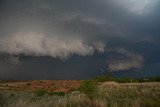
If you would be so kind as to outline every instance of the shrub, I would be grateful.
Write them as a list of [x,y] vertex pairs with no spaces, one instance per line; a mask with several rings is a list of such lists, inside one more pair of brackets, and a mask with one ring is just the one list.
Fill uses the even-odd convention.
[[160,77],[145,78],[115,78],[110,75],[107,75],[103,76],[99,76],[94,79],[96,82],[100,82],[113,81],[120,83],[130,83],[135,82],[133,83],[137,82],[135,83],[139,82],[137,83],[150,82],[160,82]]
[[34,92],[37,96],[42,96],[46,94],[47,93],[49,93],[45,90],[38,90]]
[[7,101],[7,99],[3,96],[4,95],[0,93],[0,107],[3,107],[4,105]]
[[127,78],[118,78],[117,77],[116,82],[121,83],[130,83],[131,81],[131,79]]
[[160,102],[151,100],[148,100],[144,101],[141,105],[141,106],[148,107],[160,107]]
[[95,96],[98,88],[97,87],[97,83],[91,80],[84,80],[83,82],[82,80],[81,86],[80,84],[79,91],[80,91],[85,94],[91,99]]
[[114,78],[110,76],[99,76],[94,79],[94,80],[98,82],[103,82],[110,81],[114,81]]
[[156,77],[155,80],[156,82],[160,82],[160,77]]

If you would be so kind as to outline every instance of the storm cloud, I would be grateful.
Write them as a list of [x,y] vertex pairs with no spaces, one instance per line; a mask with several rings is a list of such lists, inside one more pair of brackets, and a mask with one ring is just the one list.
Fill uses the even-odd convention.
[[58,36],[52,36],[54,37],[47,36],[43,36],[45,35],[33,32],[26,33],[28,32],[20,32],[13,34],[10,36],[6,36],[0,39],[0,52],[3,53],[7,53],[11,55],[19,55],[23,54],[27,56],[50,56],[54,58],[56,58],[65,59],[69,57],[73,54],[76,54],[80,56],[91,55],[95,52],[94,51],[104,52],[105,45],[101,43],[98,43],[98,42],[91,45],[91,46],[84,43],[83,44],[83,40],[79,39],[70,39],[58,38]]
[[142,56],[140,55],[135,54],[128,51],[124,49],[115,49],[110,51],[115,51],[117,54],[114,58],[108,61],[107,62],[108,69],[112,72],[119,71],[123,71],[133,69],[139,69],[143,66],[143,62],[144,60]]
[[[102,21],[93,16],[87,15],[82,14],[84,13],[77,13],[73,11],[63,12],[64,10],[59,9],[55,4],[51,5],[48,3],[52,1],[20,1],[10,2],[12,1],[6,2],[2,3],[2,7],[1,23],[5,26],[1,26],[0,49],[0,53],[6,53],[12,55],[18,55],[23,54],[29,56],[50,56],[54,58],[66,59],[74,54],[81,56],[92,55],[95,51],[104,52],[105,48],[105,43],[100,40],[98,41],[87,35],[94,33],[91,28],[95,29],[99,24],[99,26],[103,25],[103,19]],[[72,28],[78,23],[81,27]],[[92,31],[88,34],[88,28]]]
[[[33,71],[38,71],[41,73],[37,78],[45,74],[47,79],[48,76],[53,76],[60,72],[64,76],[65,70],[74,74],[73,72],[78,69],[78,74],[79,72],[82,78],[91,75],[98,75],[102,73],[117,71],[126,71],[134,69],[140,70],[144,69],[148,66],[158,65],[160,61],[159,55],[160,53],[160,34],[159,30],[160,26],[159,20],[160,16],[159,12],[160,8],[160,0],[82,0],[78,1],[72,0],[6,0],[0,0],[0,65],[2,69],[0,71],[1,77],[21,77],[21,72],[27,75],[26,78],[31,76]],[[12,70],[18,73],[15,75],[7,66],[15,68]],[[157,71],[160,69],[156,66]],[[39,69],[42,67],[46,69]],[[48,74],[44,71],[50,72]],[[36,65],[32,62],[36,62]]]

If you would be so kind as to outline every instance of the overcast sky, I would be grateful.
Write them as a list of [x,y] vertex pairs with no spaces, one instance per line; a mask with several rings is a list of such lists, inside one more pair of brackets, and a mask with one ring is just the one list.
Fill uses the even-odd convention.
[[98,75],[102,75],[110,72],[117,76],[133,76],[137,77],[148,76],[160,76],[160,9],[160,0],[78,0],[80,1],[74,0],[0,0],[0,78],[5,79],[77,79],[90,78]]

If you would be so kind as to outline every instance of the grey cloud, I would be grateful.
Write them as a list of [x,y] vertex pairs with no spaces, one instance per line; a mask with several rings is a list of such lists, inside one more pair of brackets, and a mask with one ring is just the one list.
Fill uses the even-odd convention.
[[[140,69],[143,65],[154,62],[159,63],[159,57],[160,37],[159,39],[160,31],[159,33],[160,24],[159,22],[160,16],[159,12],[160,8],[160,0],[78,0],[80,1],[72,0],[0,0],[0,54],[7,54],[6,58],[1,58],[1,62],[5,60],[6,62],[10,60],[9,56],[13,57],[14,60],[11,60],[11,62],[21,61],[25,62],[26,60],[21,60],[21,54],[28,56],[39,56],[34,59],[29,57],[31,60],[28,61],[25,69],[23,68],[24,71],[29,72],[26,70],[28,68],[30,63],[30,68],[35,65],[30,62],[33,62],[38,59],[45,58],[48,56],[55,58],[65,59],[69,58],[64,65],[66,64],[70,64],[73,71],[75,72],[76,67],[73,67],[73,63],[81,68],[85,65],[86,69],[78,70],[86,72],[89,71],[93,71],[93,66],[94,66],[94,70],[98,72],[99,67],[105,67],[105,58],[107,61],[108,67],[110,71],[128,70],[133,68]],[[56,63],[51,62],[57,60],[53,59],[47,57],[46,64],[47,62],[45,71],[49,70],[52,71],[56,71]],[[122,52],[122,51],[115,49],[111,52],[107,53],[106,50],[111,51],[109,48],[115,48],[117,47],[126,48],[127,50]],[[74,62],[68,62],[73,60],[78,55],[87,57],[80,58]],[[37,68],[43,72],[41,68],[40,69],[38,64],[43,65],[41,59],[33,71]],[[52,68],[48,68],[48,64],[48,60],[53,60],[49,62],[52,63],[51,67]],[[101,51],[103,54],[96,54]],[[96,64],[92,65],[93,61]],[[94,65],[100,65],[95,67]],[[32,69],[29,70],[32,72]],[[75,56],[71,58],[71,56]],[[81,60],[85,60],[84,62]],[[80,61],[81,63],[77,62]]]
[[72,38],[66,39],[55,36],[51,37],[52,36],[46,36],[41,33],[42,34],[40,34],[36,32],[17,32],[17,33],[9,35],[9,36],[2,37],[0,40],[0,52],[2,53],[6,53],[12,55],[16,55],[23,54],[29,56],[50,56],[54,58],[58,58],[63,59],[67,58],[75,54],[80,55],[78,56],[92,55],[94,51],[104,52],[105,48],[105,45],[101,43],[97,43],[90,45],[89,45],[82,40],[80,39],[70,39]]
[[8,64],[11,65],[20,65],[21,63],[21,62],[18,56],[7,55],[1,54],[0,57],[0,65]]
[[143,13],[143,15],[148,13],[152,11],[153,7],[160,1],[158,0],[123,0],[119,1],[117,0],[113,0],[114,2],[126,9],[132,13],[139,15],[142,15]]
[[115,71],[121,71],[133,69],[139,69],[143,66],[143,62],[144,60],[142,56],[137,54],[132,53],[128,51],[125,49],[116,49],[111,51],[114,51],[120,55],[114,56],[116,57],[112,59],[108,61],[107,60],[107,65],[109,70],[114,72]]
[[57,6],[53,3],[49,0],[45,1],[41,0],[39,1],[29,1],[5,2],[5,0],[3,5],[7,5],[3,9],[1,18],[0,23],[5,26],[0,26],[1,30],[0,39],[0,52],[9,54],[14,55],[25,54],[23,55],[42,56],[49,56],[62,59],[68,58],[74,54],[81,56],[92,55],[95,51],[104,52],[105,50],[105,43],[99,43],[102,41],[94,38],[90,37],[90,32],[95,33],[91,30],[98,28],[96,27],[103,24],[104,20],[101,20],[94,16],[86,15],[81,12],[77,13],[76,11],[64,11]]

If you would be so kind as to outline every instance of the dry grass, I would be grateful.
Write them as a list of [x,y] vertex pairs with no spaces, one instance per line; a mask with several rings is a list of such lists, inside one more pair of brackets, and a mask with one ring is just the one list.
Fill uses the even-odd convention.
[[33,92],[39,90],[45,90],[49,92],[68,92],[66,91],[77,89],[75,88],[79,87],[80,83],[80,81],[74,80],[35,80],[33,81],[16,82],[8,82],[0,84],[0,91],[18,91],[29,92]]
[[[29,82],[22,82],[24,83],[17,82],[13,83],[1,84],[0,89],[3,90],[3,91],[0,92],[0,105],[3,107],[160,107],[160,83],[158,82],[142,83],[121,83],[111,82],[99,83],[98,85],[97,92],[92,99],[85,94],[81,92],[77,91],[73,91],[69,93],[67,93],[63,96],[55,95],[51,95],[47,93],[46,93],[41,96],[37,96],[36,94],[31,92],[37,88],[33,88],[33,86],[35,86],[46,89],[46,90],[51,91],[52,88],[49,88],[46,86],[53,87],[54,91],[64,91],[69,90],[74,88],[78,88],[81,82],[79,81],[59,81],[55,83],[55,81],[31,81]],[[14,86],[19,87],[21,87],[16,89],[21,91],[17,91],[13,90],[8,91],[8,89],[12,89]],[[25,92],[22,92],[23,87],[25,87]],[[5,84],[6,86],[7,91],[4,91]],[[29,87],[31,91],[27,91],[27,87]],[[61,86],[62,87],[66,88],[63,90],[61,90]],[[42,85],[44,87],[39,87]],[[64,84],[66,85],[61,85]]]

